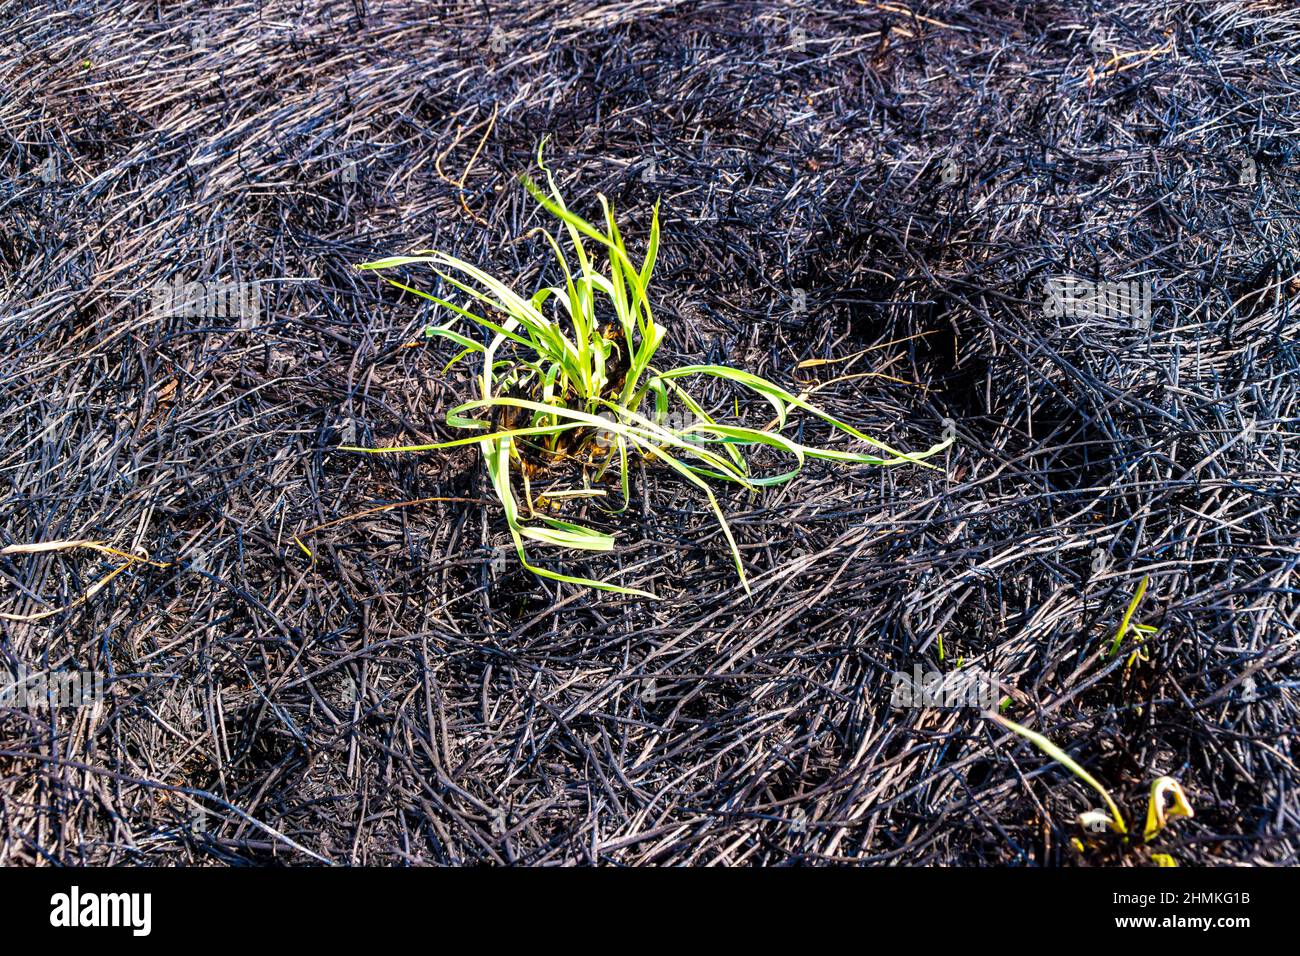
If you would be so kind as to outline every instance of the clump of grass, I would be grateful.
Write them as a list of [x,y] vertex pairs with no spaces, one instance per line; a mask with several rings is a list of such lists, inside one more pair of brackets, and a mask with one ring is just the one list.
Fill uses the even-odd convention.
[[[530,195],[561,224],[572,253],[568,255],[552,231],[538,227],[554,254],[563,282],[523,296],[486,271],[447,252],[430,250],[368,262],[361,269],[382,270],[422,264],[467,298],[460,304],[389,278],[392,285],[432,301],[454,314],[449,321],[425,331],[462,347],[443,371],[471,356],[479,359],[478,397],[451,408],[446,424],[472,434],[444,442],[393,448],[344,447],[346,451],[416,452],[479,444],[493,488],[502,505],[520,562],[533,573],[550,579],[622,593],[654,597],[649,592],[608,582],[559,573],[531,563],[524,542],[589,551],[610,551],[615,543],[611,534],[535,511],[528,496],[528,519],[515,495],[514,476],[518,471],[529,497],[528,475],[561,461],[578,461],[600,481],[616,458],[624,510],[629,498],[629,457],[636,455],[663,463],[704,494],[719,524],[743,586],[749,588],[740,553],[711,483],[733,483],[752,490],[791,481],[809,458],[868,465],[920,464],[952,443],[949,438],[918,454],[900,452],[762,377],[724,365],[704,364],[662,369],[653,363],[666,329],[655,320],[649,289],[660,241],[657,203],[644,256],[634,263],[606,197],[598,195],[604,221],[603,229],[576,215],[565,203],[538,149],[537,161],[549,187],[544,190],[526,173],[520,179]],[[692,380],[717,379],[763,399],[776,416],[766,429],[718,419],[688,386]],[[783,433],[792,409],[805,412],[871,448],[869,452],[804,445]],[[788,455],[790,468],[761,476],[751,468],[750,453],[763,447]],[[486,344],[456,326],[464,320],[492,335]],[[606,492],[584,481],[586,497],[604,497]]]

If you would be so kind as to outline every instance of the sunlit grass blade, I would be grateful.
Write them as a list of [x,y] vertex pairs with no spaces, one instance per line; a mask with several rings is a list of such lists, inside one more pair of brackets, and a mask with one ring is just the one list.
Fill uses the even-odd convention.
[[[1143,842],[1149,842],[1164,829],[1169,820],[1178,817],[1193,818],[1194,811],[1177,779],[1167,776],[1160,776],[1153,781],[1150,790],[1147,815],[1144,829]],[[1165,807],[1165,796],[1172,797],[1172,806]]]
[[1146,593],[1149,583],[1149,576],[1144,576],[1141,581],[1122,618],[1121,622],[1109,648],[1103,656],[1108,657],[1114,656],[1117,652],[1129,629],[1130,623],[1137,608]]
[[1055,745],[1046,737],[996,713],[990,713],[988,716],[1009,730],[1034,744],[1038,749],[1073,773],[1099,794],[1104,800],[1111,815],[1112,829],[1121,834],[1127,834],[1128,830],[1122,814],[1107,790],[1094,777],[1063,750]]

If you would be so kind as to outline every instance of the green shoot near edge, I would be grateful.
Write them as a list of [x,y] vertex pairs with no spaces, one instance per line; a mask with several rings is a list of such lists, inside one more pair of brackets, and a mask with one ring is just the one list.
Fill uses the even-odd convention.
[[[599,481],[616,456],[624,509],[629,499],[629,460],[634,454],[662,462],[705,495],[719,525],[744,588],[750,590],[738,548],[710,482],[729,482],[752,490],[791,481],[809,458],[868,465],[920,464],[952,443],[949,438],[915,455],[900,452],[761,377],[730,367],[709,364],[663,369],[651,364],[666,330],[655,321],[648,290],[661,236],[656,203],[644,259],[634,264],[605,196],[599,194],[604,230],[576,215],[566,205],[538,149],[537,157],[548,191],[526,174],[520,177],[528,193],[562,225],[573,251],[570,259],[553,233],[538,227],[554,254],[564,281],[524,297],[487,272],[449,253],[431,250],[364,263],[359,269],[383,270],[425,263],[449,286],[466,296],[461,305],[386,277],[392,285],[432,301],[454,314],[447,323],[425,330],[462,348],[443,371],[466,357],[481,357],[477,398],[449,409],[446,424],[471,434],[447,442],[388,448],[343,447],[346,451],[380,453],[428,451],[472,444],[481,446],[488,475],[500,501],[521,563],[533,573],[551,579],[626,594],[654,597],[649,592],[604,581],[562,574],[531,563],[525,542],[591,551],[611,551],[613,535],[540,513],[525,519],[515,495],[511,468],[521,471],[527,495],[529,463],[577,458],[595,470]],[[764,430],[716,420],[688,388],[688,379],[720,379],[760,397],[775,410],[774,422]],[[873,449],[873,453],[806,446],[781,433],[793,408],[810,414]],[[753,475],[746,453],[763,445],[791,458],[791,467],[777,475]],[[486,345],[455,326],[465,320],[492,334]],[[653,398],[654,414],[641,411]],[[686,421],[690,424],[670,428],[663,423]]]

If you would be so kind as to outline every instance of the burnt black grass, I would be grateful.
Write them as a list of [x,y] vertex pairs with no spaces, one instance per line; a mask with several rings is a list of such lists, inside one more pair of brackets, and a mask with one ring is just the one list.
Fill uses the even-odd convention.
[[[1296,858],[1297,293],[1300,13],[1283,3],[344,3],[21,3],[0,3],[0,545],[89,540],[140,558],[82,601],[124,559],[88,548],[0,554],[0,655],[6,665],[102,670],[109,697],[95,710],[0,709],[0,863],[584,863],[1149,865],[1146,855],[1110,842],[1075,851],[1076,817],[1098,799],[1079,779],[975,710],[890,708],[894,672],[979,666],[998,677],[1008,718],[1043,735],[1099,780],[1137,820],[1153,778],[1176,777],[1196,812],[1161,837],[1183,865],[1289,864]],[[515,185],[543,135],[567,196],[610,196],[626,235],[647,236],[656,198],[664,231],[652,289],[665,326],[664,362],[725,364],[760,375],[899,448],[927,447],[951,420],[956,441],[929,469],[844,470],[816,461],[782,488],[719,494],[753,591],[741,587],[713,515],[670,470],[640,462],[623,516],[578,508],[581,523],[620,536],[611,553],[534,556],[559,575],[631,582],[661,597],[657,603],[541,579],[502,557],[511,541],[475,454],[356,456],[338,445],[431,444],[451,437],[442,417],[471,390],[466,372],[440,374],[456,347],[420,336],[437,312],[353,265],[400,251],[443,248],[527,287],[556,279],[535,207]],[[177,283],[260,283],[255,320],[151,311],[152,289]],[[1150,318],[1051,309],[1044,285],[1056,279],[1152,285]],[[1132,593],[1146,576],[1144,662],[1109,647]]]

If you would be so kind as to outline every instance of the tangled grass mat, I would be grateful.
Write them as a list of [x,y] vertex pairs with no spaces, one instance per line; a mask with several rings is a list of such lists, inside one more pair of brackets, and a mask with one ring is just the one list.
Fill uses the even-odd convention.
[[[1159,854],[1185,865],[1294,864],[1297,850],[1297,176],[1300,142],[1300,11],[1285,2],[483,2],[233,3],[21,0],[0,4],[0,656],[10,672],[95,671],[105,686],[93,708],[0,707],[0,864],[954,864],[1141,866]],[[810,460],[794,481],[770,489],[716,488],[750,586],[747,594],[710,504],[662,461],[635,461],[621,515],[579,497],[564,507],[618,544],[611,551],[530,551],[551,572],[654,591],[657,601],[542,578],[521,567],[477,447],[368,456],[339,449],[445,442],[447,410],[476,396],[457,344],[422,332],[450,316],[357,264],[417,249],[445,249],[529,290],[553,267],[538,208],[518,185],[546,136],[548,162],[577,212],[596,222],[606,195],[639,261],[656,200],[663,232],[652,284],[664,365],[723,364],[766,378],[899,449],[954,439],[927,470]],[[1102,800],[1086,781],[977,707],[899,706],[898,677],[965,670],[996,680],[995,713],[1043,736],[1103,786],[1138,831],[1153,779],[1176,778],[1194,811],[1149,844],[1078,825]],[[793,416],[787,435],[852,451],[863,448],[809,416]]]

